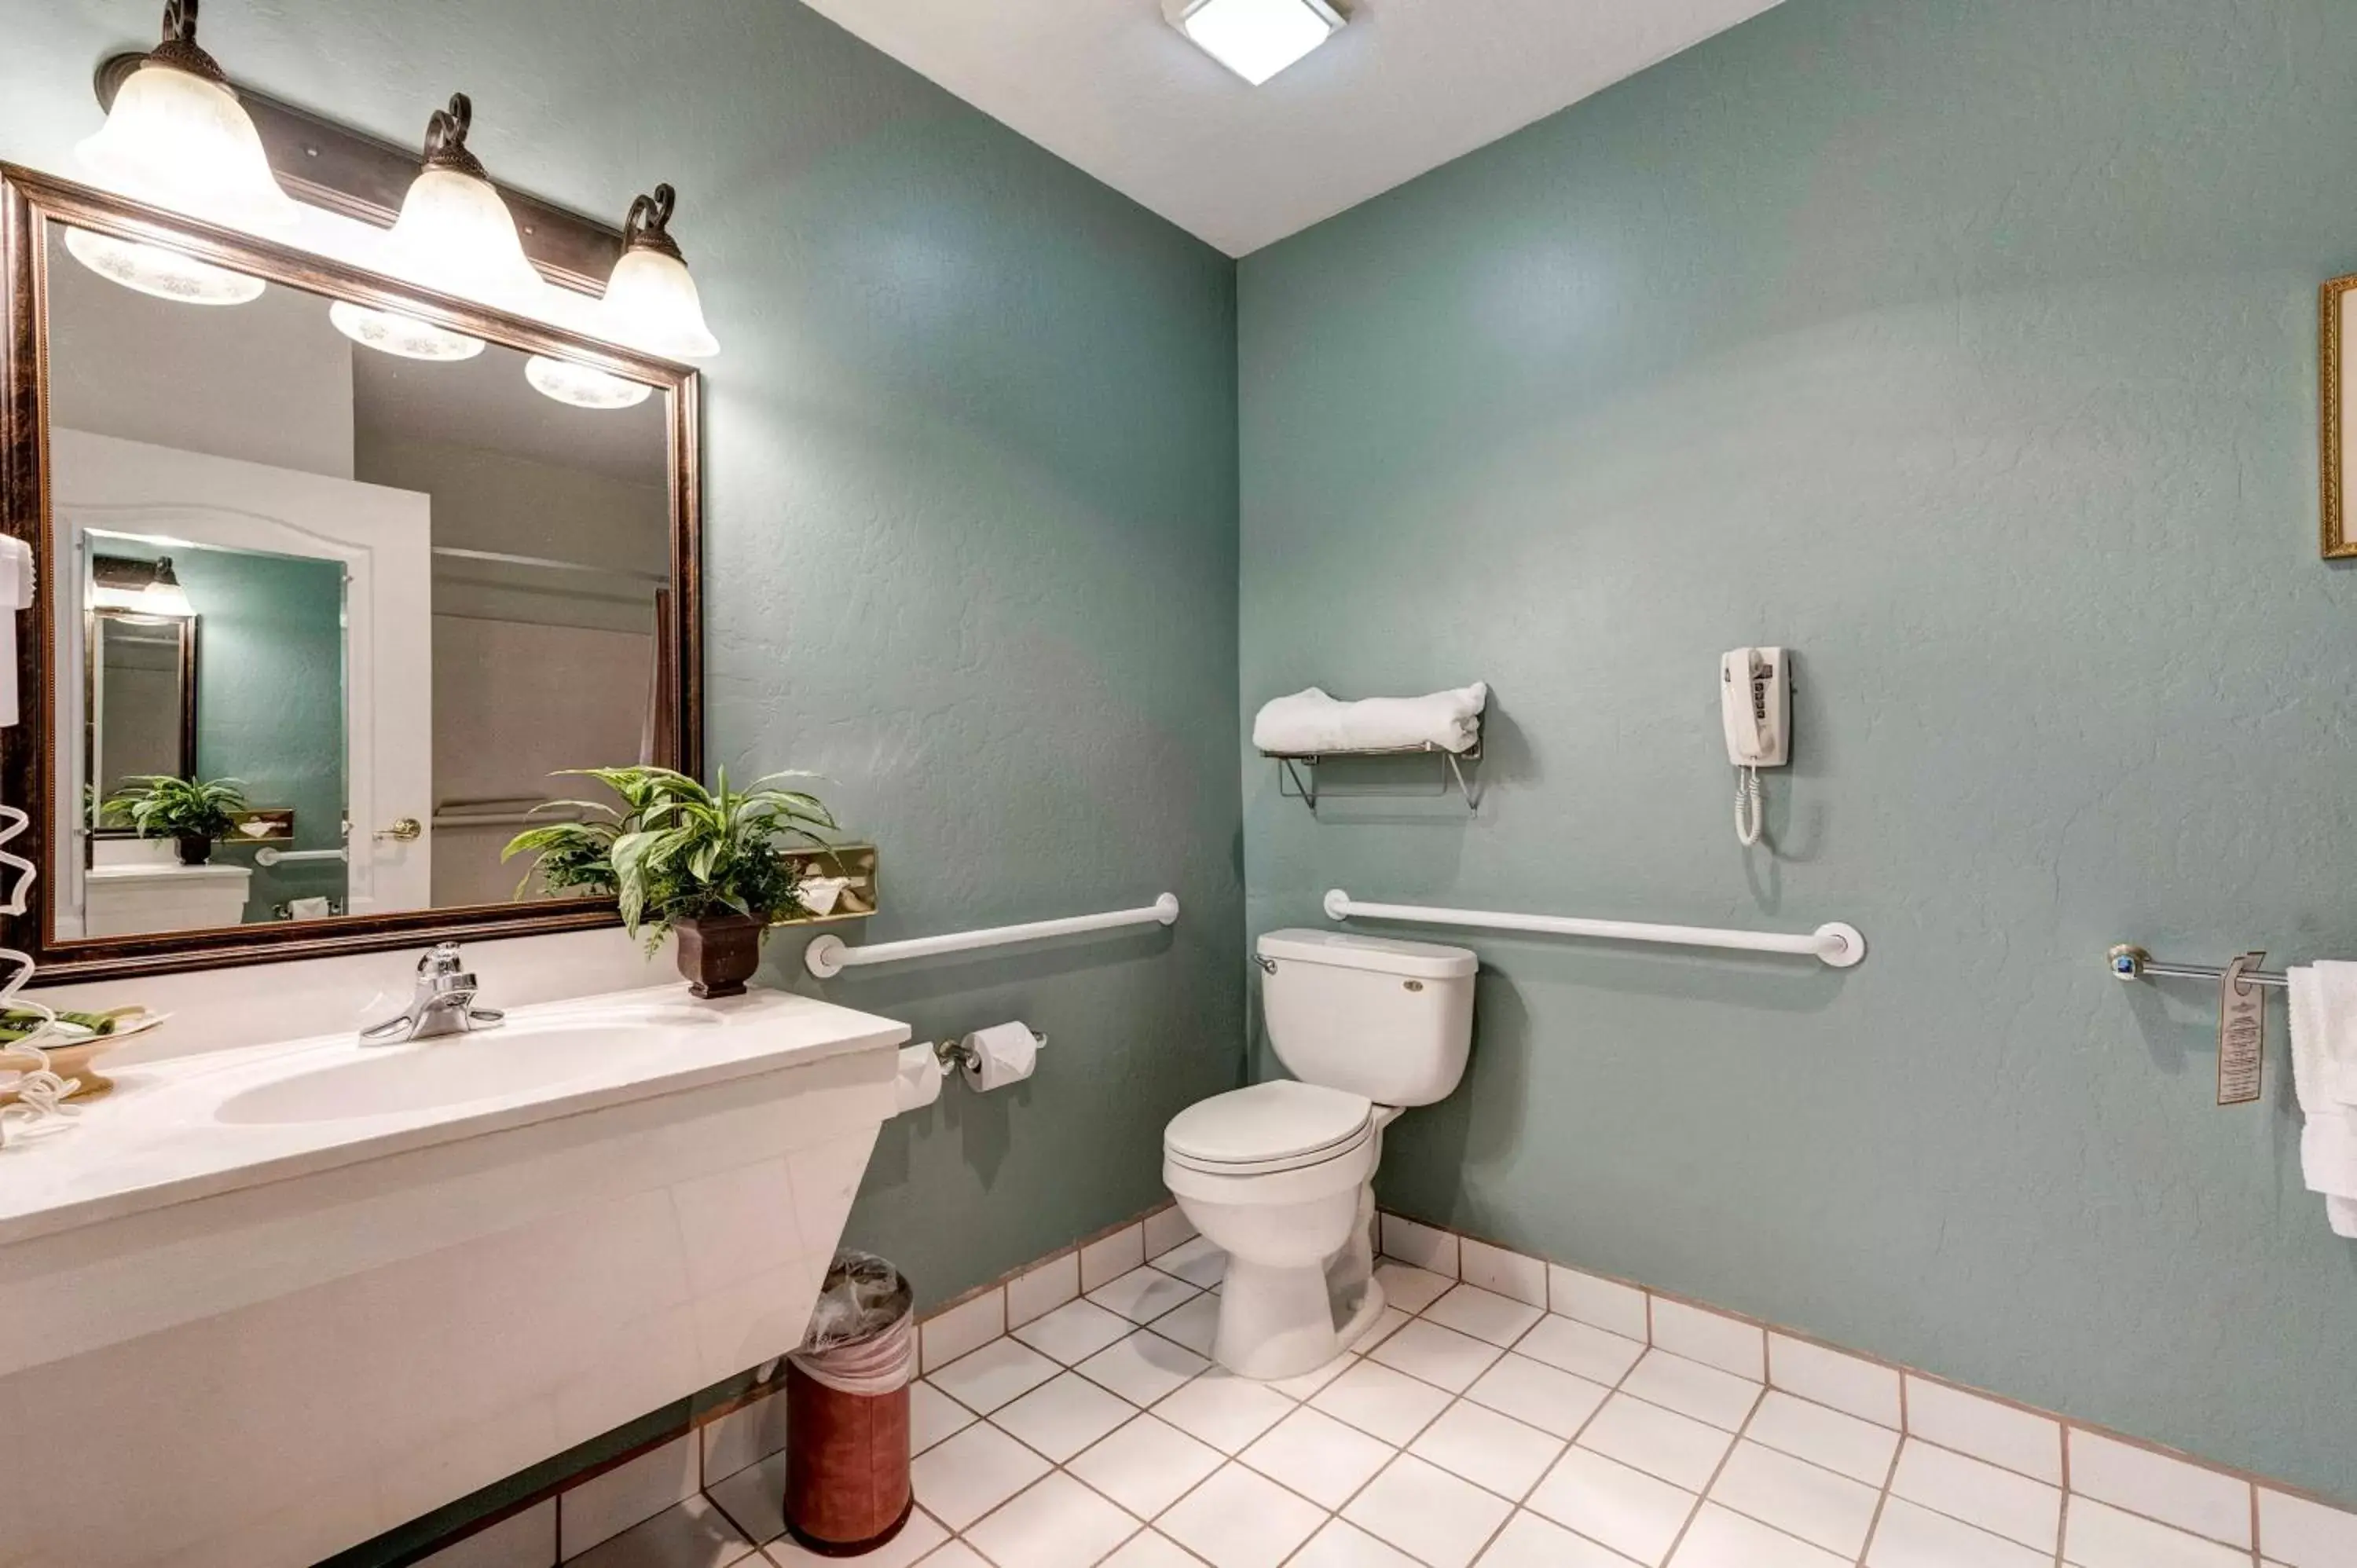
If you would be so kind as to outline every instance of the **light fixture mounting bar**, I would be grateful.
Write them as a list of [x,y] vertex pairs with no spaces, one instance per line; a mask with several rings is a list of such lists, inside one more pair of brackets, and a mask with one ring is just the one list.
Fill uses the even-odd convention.
[[[301,202],[390,230],[420,164],[417,149],[381,140],[232,81],[231,85],[254,124],[274,174],[288,194]],[[625,245],[621,230],[493,181],[495,188],[515,219],[525,254],[547,282],[594,297],[599,296]],[[110,57],[96,71],[93,86],[102,109],[111,109],[117,89],[148,57],[136,50]]]

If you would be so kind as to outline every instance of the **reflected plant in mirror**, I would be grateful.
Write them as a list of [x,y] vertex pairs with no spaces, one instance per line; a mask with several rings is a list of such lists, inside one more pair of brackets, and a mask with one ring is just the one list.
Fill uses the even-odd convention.
[[640,766],[566,770],[604,783],[622,802],[563,801],[545,809],[581,811],[580,820],[547,822],[514,836],[501,857],[532,856],[541,880],[552,889],[579,887],[616,897],[625,926],[652,950],[666,934],[676,934],[680,968],[699,997],[739,994],[758,964],[760,942],[771,922],[808,912],[798,891],[799,872],[780,852],[791,847],[826,847],[838,823],[817,796],[781,786],[806,774],[771,773],[741,790],[730,789],[724,768],[711,789],[671,768]]
[[124,821],[142,838],[169,838],[175,841],[179,865],[199,867],[210,862],[214,840],[232,831],[247,806],[242,783],[233,778],[200,781],[170,775],[154,775],[127,779],[125,788],[105,802],[102,816]]

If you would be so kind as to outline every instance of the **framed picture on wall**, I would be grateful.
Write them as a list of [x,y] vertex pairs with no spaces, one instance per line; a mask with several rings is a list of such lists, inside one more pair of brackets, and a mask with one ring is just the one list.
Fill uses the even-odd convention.
[[2320,289],[2321,551],[2327,559],[2357,557],[2357,519],[2351,516],[2352,506],[2357,506],[2357,390],[2345,371],[2345,357],[2352,341],[2357,341],[2357,274],[2330,280]]

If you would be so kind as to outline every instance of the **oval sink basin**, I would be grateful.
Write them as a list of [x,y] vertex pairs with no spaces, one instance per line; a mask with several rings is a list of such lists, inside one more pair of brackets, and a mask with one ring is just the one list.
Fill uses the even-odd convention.
[[231,1124],[272,1124],[343,1120],[433,1110],[522,1094],[597,1074],[622,1062],[662,1056],[675,1048],[679,1030],[716,1026],[719,1020],[686,1008],[616,1020],[495,1028],[393,1047],[353,1047],[350,1058],[237,1092],[216,1107],[216,1120]]

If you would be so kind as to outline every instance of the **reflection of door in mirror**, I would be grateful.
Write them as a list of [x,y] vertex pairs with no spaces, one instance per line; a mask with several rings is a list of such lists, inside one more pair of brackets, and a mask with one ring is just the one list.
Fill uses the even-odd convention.
[[[180,865],[162,841],[126,841],[103,813],[89,854],[61,865],[60,935],[79,909],[88,937],[427,906],[431,846],[348,843],[346,819],[389,799],[394,814],[424,809],[430,793],[430,696],[414,678],[429,645],[427,524],[422,498],[256,464],[61,429],[51,439],[55,532],[60,554],[85,564],[61,579],[75,615],[126,590],[105,586],[98,564],[168,560],[176,588],[203,628],[195,681],[196,741],[193,767],[156,770],[210,780],[233,780],[250,809],[292,813],[292,835],[251,844],[230,830],[207,865]],[[86,782],[119,789],[102,747],[83,776],[59,778],[59,800],[81,800]],[[87,675],[70,671],[61,690],[90,689]],[[80,651],[70,640],[59,650],[61,665]],[[61,773],[81,761],[60,752]]]
[[[52,929],[59,940],[221,925],[225,904],[236,923],[507,904],[518,886],[500,851],[544,801],[598,791],[553,775],[565,768],[675,758],[662,618],[673,585],[673,508],[669,397],[613,408],[578,408],[536,390],[522,350],[458,336],[459,358],[413,360],[357,344],[335,329],[324,297],[274,281],[239,305],[205,306],[128,292],[73,263],[52,228],[48,303],[50,580],[62,585],[52,677],[61,732],[94,737],[58,750]],[[217,835],[208,865],[177,865],[169,843],[65,820],[85,787],[118,789],[104,725],[103,645],[84,636],[85,615],[102,607],[99,555],[126,599],[145,594],[163,560],[201,627],[194,761],[156,770],[238,782],[248,815]],[[242,889],[217,889],[205,915],[154,916],[130,927],[95,916],[91,884],[142,879],[142,897],[242,876]]]
[[89,715],[85,739],[91,752],[88,774],[100,801],[118,797],[131,779],[159,775],[195,777],[199,623],[194,615],[152,615],[103,607],[93,613],[91,625]]

